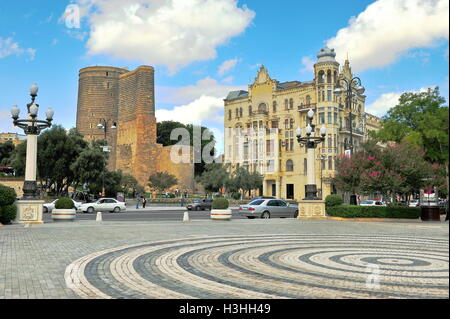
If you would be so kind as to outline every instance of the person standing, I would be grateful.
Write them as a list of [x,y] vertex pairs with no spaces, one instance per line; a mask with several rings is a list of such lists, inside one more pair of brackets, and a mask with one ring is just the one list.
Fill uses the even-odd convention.
[[146,207],[146,203],[147,201],[144,195],[142,198],[142,200],[143,206],[141,207],[145,208]]
[[141,200],[140,196],[139,198],[138,196],[136,204],[136,209],[139,209],[140,204]]

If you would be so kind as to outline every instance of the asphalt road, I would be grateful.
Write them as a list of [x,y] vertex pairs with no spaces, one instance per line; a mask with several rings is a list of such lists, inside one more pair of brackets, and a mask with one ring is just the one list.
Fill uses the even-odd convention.
[[[129,209],[125,212],[117,213],[110,213],[106,212],[102,213],[102,220],[105,221],[177,221],[175,220],[183,221],[184,212],[188,211],[184,208],[180,208],[179,210],[145,211],[141,210]],[[210,219],[209,211],[189,211],[189,218],[192,220],[203,220]],[[88,213],[77,213],[76,220],[96,220],[97,213],[90,214]],[[238,214],[238,210],[232,210],[232,219],[247,219]],[[44,222],[52,222],[51,214],[47,213],[43,216]]]

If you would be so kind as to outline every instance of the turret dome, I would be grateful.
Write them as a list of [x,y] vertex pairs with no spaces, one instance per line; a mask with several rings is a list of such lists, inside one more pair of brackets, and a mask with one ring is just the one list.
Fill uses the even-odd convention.
[[327,47],[324,48],[323,47],[317,55],[318,61],[318,63],[323,62],[335,62],[336,53],[335,53],[334,49],[331,49]]

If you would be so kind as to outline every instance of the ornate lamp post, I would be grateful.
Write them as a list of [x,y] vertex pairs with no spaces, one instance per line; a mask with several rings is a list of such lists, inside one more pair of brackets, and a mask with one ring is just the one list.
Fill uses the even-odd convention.
[[346,105],[346,109],[350,110],[349,114],[350,134],[350,143],[349,141],[350,153],[352,156],[353,152],[353,146],[354,148],[353,139],[353,127],[352,100],[355,93],[361,95],[365,92],[365,88],[361,85],[361,81],[359,77],[355,77],[348,81],[347,79],[343,78],[338,81],[339,86],[343,87],[337,87],[334,91],[334,95],[340,96],[344,92],[346,92],[346,99],[345,101]]
[[324,126],[320,129],[320,133],[321,137],[315,137],[315,126],[313,123],[314,112],[311,108],[308,113],[309,122],[306,128],[306,136],[302,138],[302,131],[299,127],[296,132],[298,143],[307,147],[307,185],[305,186],[305,190],[306,196],[303,200],[321,200],[317,196],[317,188],[315,178],[315,150],[317,146],[321,143],[325,141],[326,131],[326,127]]
[[40,200],[40,195],[37,188],[36,176],[37,166],[37,138],[41,131],[52,126],[54,112],[50,107],[46,112],[46,120],[37,120],[38,115],[39,105],[35,103],[38,90],[38,86],[34,84],[30,87],[31,103],[27,104],[28,119],[19,119],[20,109],[15,105],[12,107],[11,112],[14,126],[21,127],[27,136],[26,164],[25,179],[23,190],[23,198],[17,203],[18,209],[18,221],[21,223],[42,223],[42,204]]
[[[361,81],[359,77],[353,77],[350,81],[344,78],[340,79],[338,82],[339,85],[343,87],[343,89],[338,87],[334,90],[334,94],[338,96],[344,92],[346,92],[346,109],[349,109],[350,138],[349,144],[350,150],[350,156],[352,156],[354,147],[353,140],[353,124],[352,103],[353,97],[355,93],[361,95],[365,92],[365,88],[361,85]],[[350,197],[350,205],[357,205],[356,195],[352,194]]]
[[[104,139],[107,144],[107,140],[108,122],[110,121],[112,122],[112,126],[110,127],[113,131],[117,129],[117,124],[111,120],[107,120],[103,118],[102,118],[97,126],[97,128],[104,131]],[[104,184],[105,172],[103,172],[102,177],[102,196],[105,196],[105,188]],[[104,153],[105,152],[109,152],[109,149],[107,145],[103,148]]]

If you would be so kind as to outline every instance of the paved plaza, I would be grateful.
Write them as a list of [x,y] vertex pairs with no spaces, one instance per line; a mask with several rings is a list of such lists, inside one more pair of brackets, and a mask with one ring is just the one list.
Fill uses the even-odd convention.
[[428,223],[416,221],[373,222],[322,220],[273,219],[269,220],[234,220],[227,222],[201,220],[184,223],[180,221],[156,222],[100,222],[80,220],[73,223],[51,223],[31,226],[11,225],[0,227],[0,298],[15,299],[97,299],[127,299],[168,298],[181,299],[200,298],[204,299],[249,298],[255,299],[290,298],[449,298],[449,229],[448,222]]

